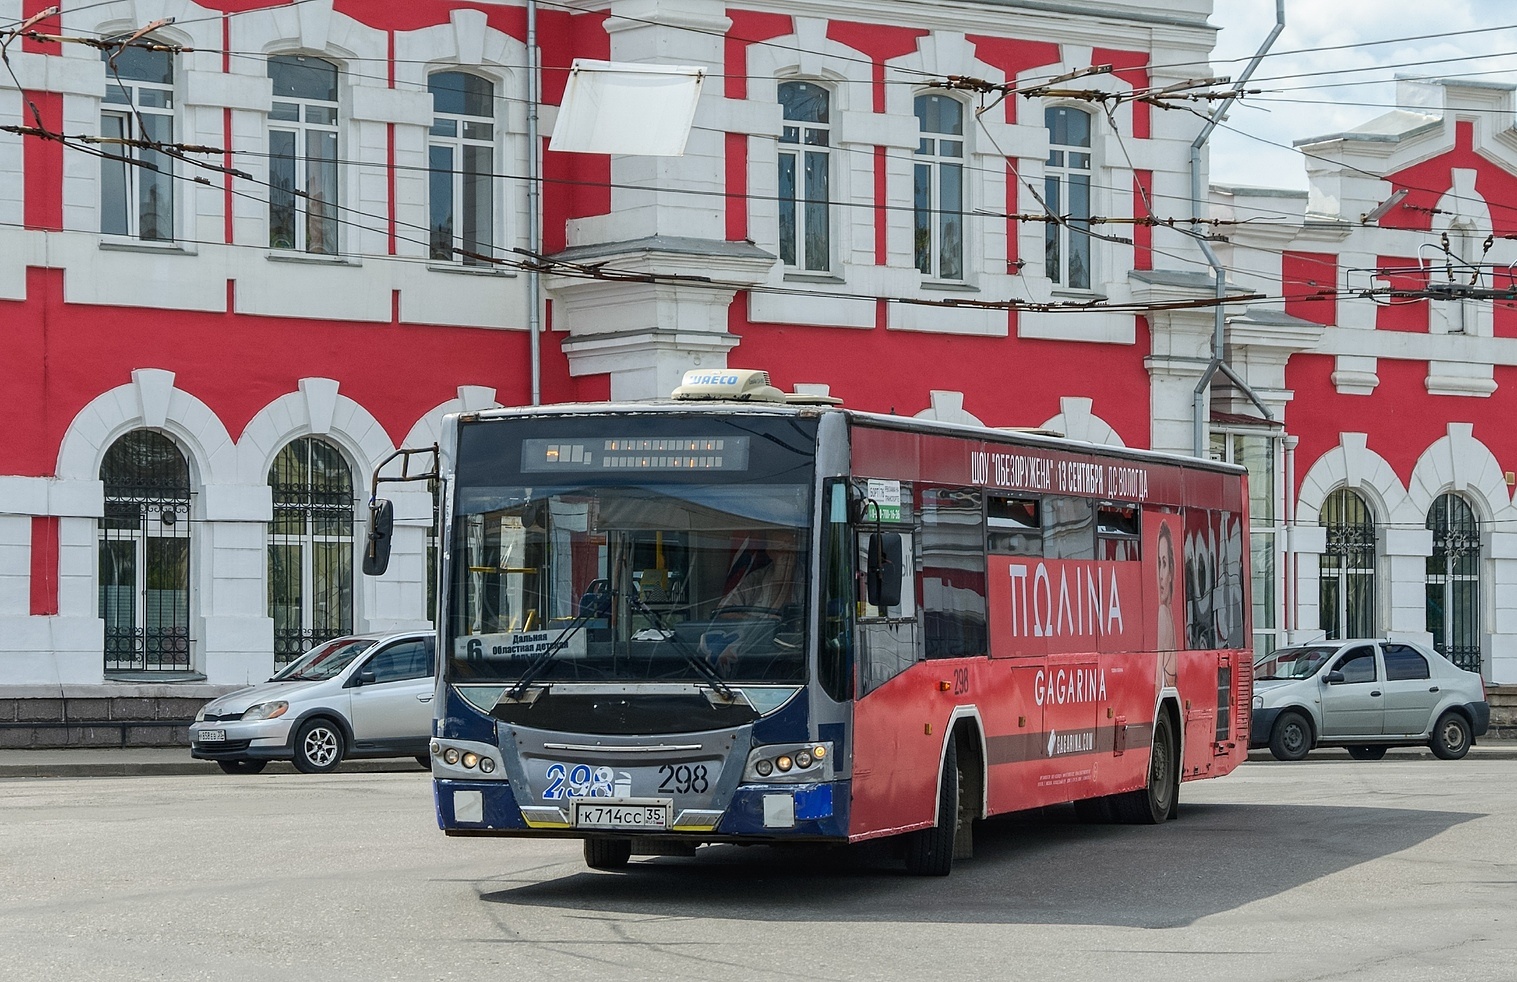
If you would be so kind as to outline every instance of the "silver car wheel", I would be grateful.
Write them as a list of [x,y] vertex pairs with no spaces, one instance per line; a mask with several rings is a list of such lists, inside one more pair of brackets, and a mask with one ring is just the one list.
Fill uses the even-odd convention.
[[319,766],[326,766],[330,764],[336,755],[336,744],[335,735],[331,730],[324,728],[319,728],[308,733],[304,745],[304,751],[308,759],[313,763]]
[[335,724],[326,719],[318,718],[307,721],[297,732],[294,750],[294,764],[298,770],[308,773],[320,773],[335,769],[342,759],[344,747],[344,737]]

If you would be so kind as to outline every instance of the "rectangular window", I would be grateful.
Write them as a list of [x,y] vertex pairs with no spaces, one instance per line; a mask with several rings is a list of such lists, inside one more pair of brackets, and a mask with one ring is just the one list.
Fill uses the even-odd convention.
[[1092,284],[1090,222],[1091,215],[1092,127],[1090,114],[1074,108],[1061,106],[1045,109],[1045,120],[1050,146],[1049,156],[1045,162],[1044,198],[1046,207],[1055,220],[1045,226],[1045,264],[1048,277],[1055,283],[1074,289],[1090,289]]
[[174,237],[174,158],[145,144],[171,145],[174,141],[173,57],[167,52],[153,52],[132,47],[111,63],[109,52],[101,55],[106,62],[107,85],[102,104],[100,131],[103,139],[133,142],[101,144],[101,230],[104,234],[130,237],[145,241],[172,241]]
[[830,94],[827,89],[808,81],[788,81],[780,84],[778,90],[784,121],[778,149],[779,246],[782,262],[788,267],[809,272],[825,272],[831,270],[830,225],[830,169],[831,165]]
[[914,105],[920,133],[913,172],[914,250],[916,267],[927,277],[944,280],[962,280],[964,276],[964,216],[966,196],[963,181],[964,152],[964,105],[949,96],[925,95],[916,97]]
[[321,59],[307,56],[272,56],[268,65],[274,97],[270,112],[269,150],[270,154],[269,227],[271,248],[334,256],[338,254],[340,215],[338,145],[337,66]]
[[460,262],[466,265],[487,265],[495,250],[495,90],[492,82],[465,72],[438,72],[429,77],[429,89],[434,99],[434,119],[429,138],[430,257],[435,260]]

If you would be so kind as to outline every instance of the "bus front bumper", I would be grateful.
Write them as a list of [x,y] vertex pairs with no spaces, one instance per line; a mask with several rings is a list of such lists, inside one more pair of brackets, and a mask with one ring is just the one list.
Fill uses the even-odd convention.
[[439,827],[450,836],[533,836],[583,838],[588,835],[676,838],[707,842],[848,840],[849,781],[809,784],[744,785],[736,790],[726,808],[719,811],[683,812],[676,809],[673,825],[666,829],[593,829],[573,827],[568,810],[529,805],[524,812],[506,781],[434,780],[434,799]]

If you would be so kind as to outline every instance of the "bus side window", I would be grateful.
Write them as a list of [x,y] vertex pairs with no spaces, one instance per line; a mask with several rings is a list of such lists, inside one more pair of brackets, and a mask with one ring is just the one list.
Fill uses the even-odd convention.
[[925,656],[929,659],[987,654],[986,562],[982,543],[987,539],[980,490],[972,488],[924,487],[919,489],[918,512],[921,522],[921,581],[922,625]]
[[1019,498],[990,494],[986,501],[987,549],[990,554],[1033,556],[1043,556],[1043,537],[1040,502],[1033,498]]
[[1042,500],[1044,544],[1044,557],[1051,559],[1096,559],[1092,501],[1083,498],[1049,495]]
[[[903,672],[918,660],[916,605],[918,593],[916,559],[913,534],[907,530],[887,527],[882,530],[866,523],[856,530],[856,568],[861,575],[856,596],[857,602],[859,681],[860,695],[864,695]],[[870,539],[882,533],[899,535],[901,580],[899,603],[888,607],[869,606],[865,579],[869,565]]]
[[1138,505],[1107,503],[1098,504],[1096,521],[1097,543],[1097,559],[1111,561],[1135,561],[1141,559],[1140,512]]

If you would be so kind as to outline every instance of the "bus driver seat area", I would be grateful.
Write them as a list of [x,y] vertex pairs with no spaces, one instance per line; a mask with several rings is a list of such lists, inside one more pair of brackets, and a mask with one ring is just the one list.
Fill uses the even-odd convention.
[[797,598],[796,563],[796,540],[793,533],[756,532],[744,537],[735,551],[724,584],[722,596],[700,638],[699,650],[723,676],[763,674],[780,654],[791,654],[799,648],[802,606]]

